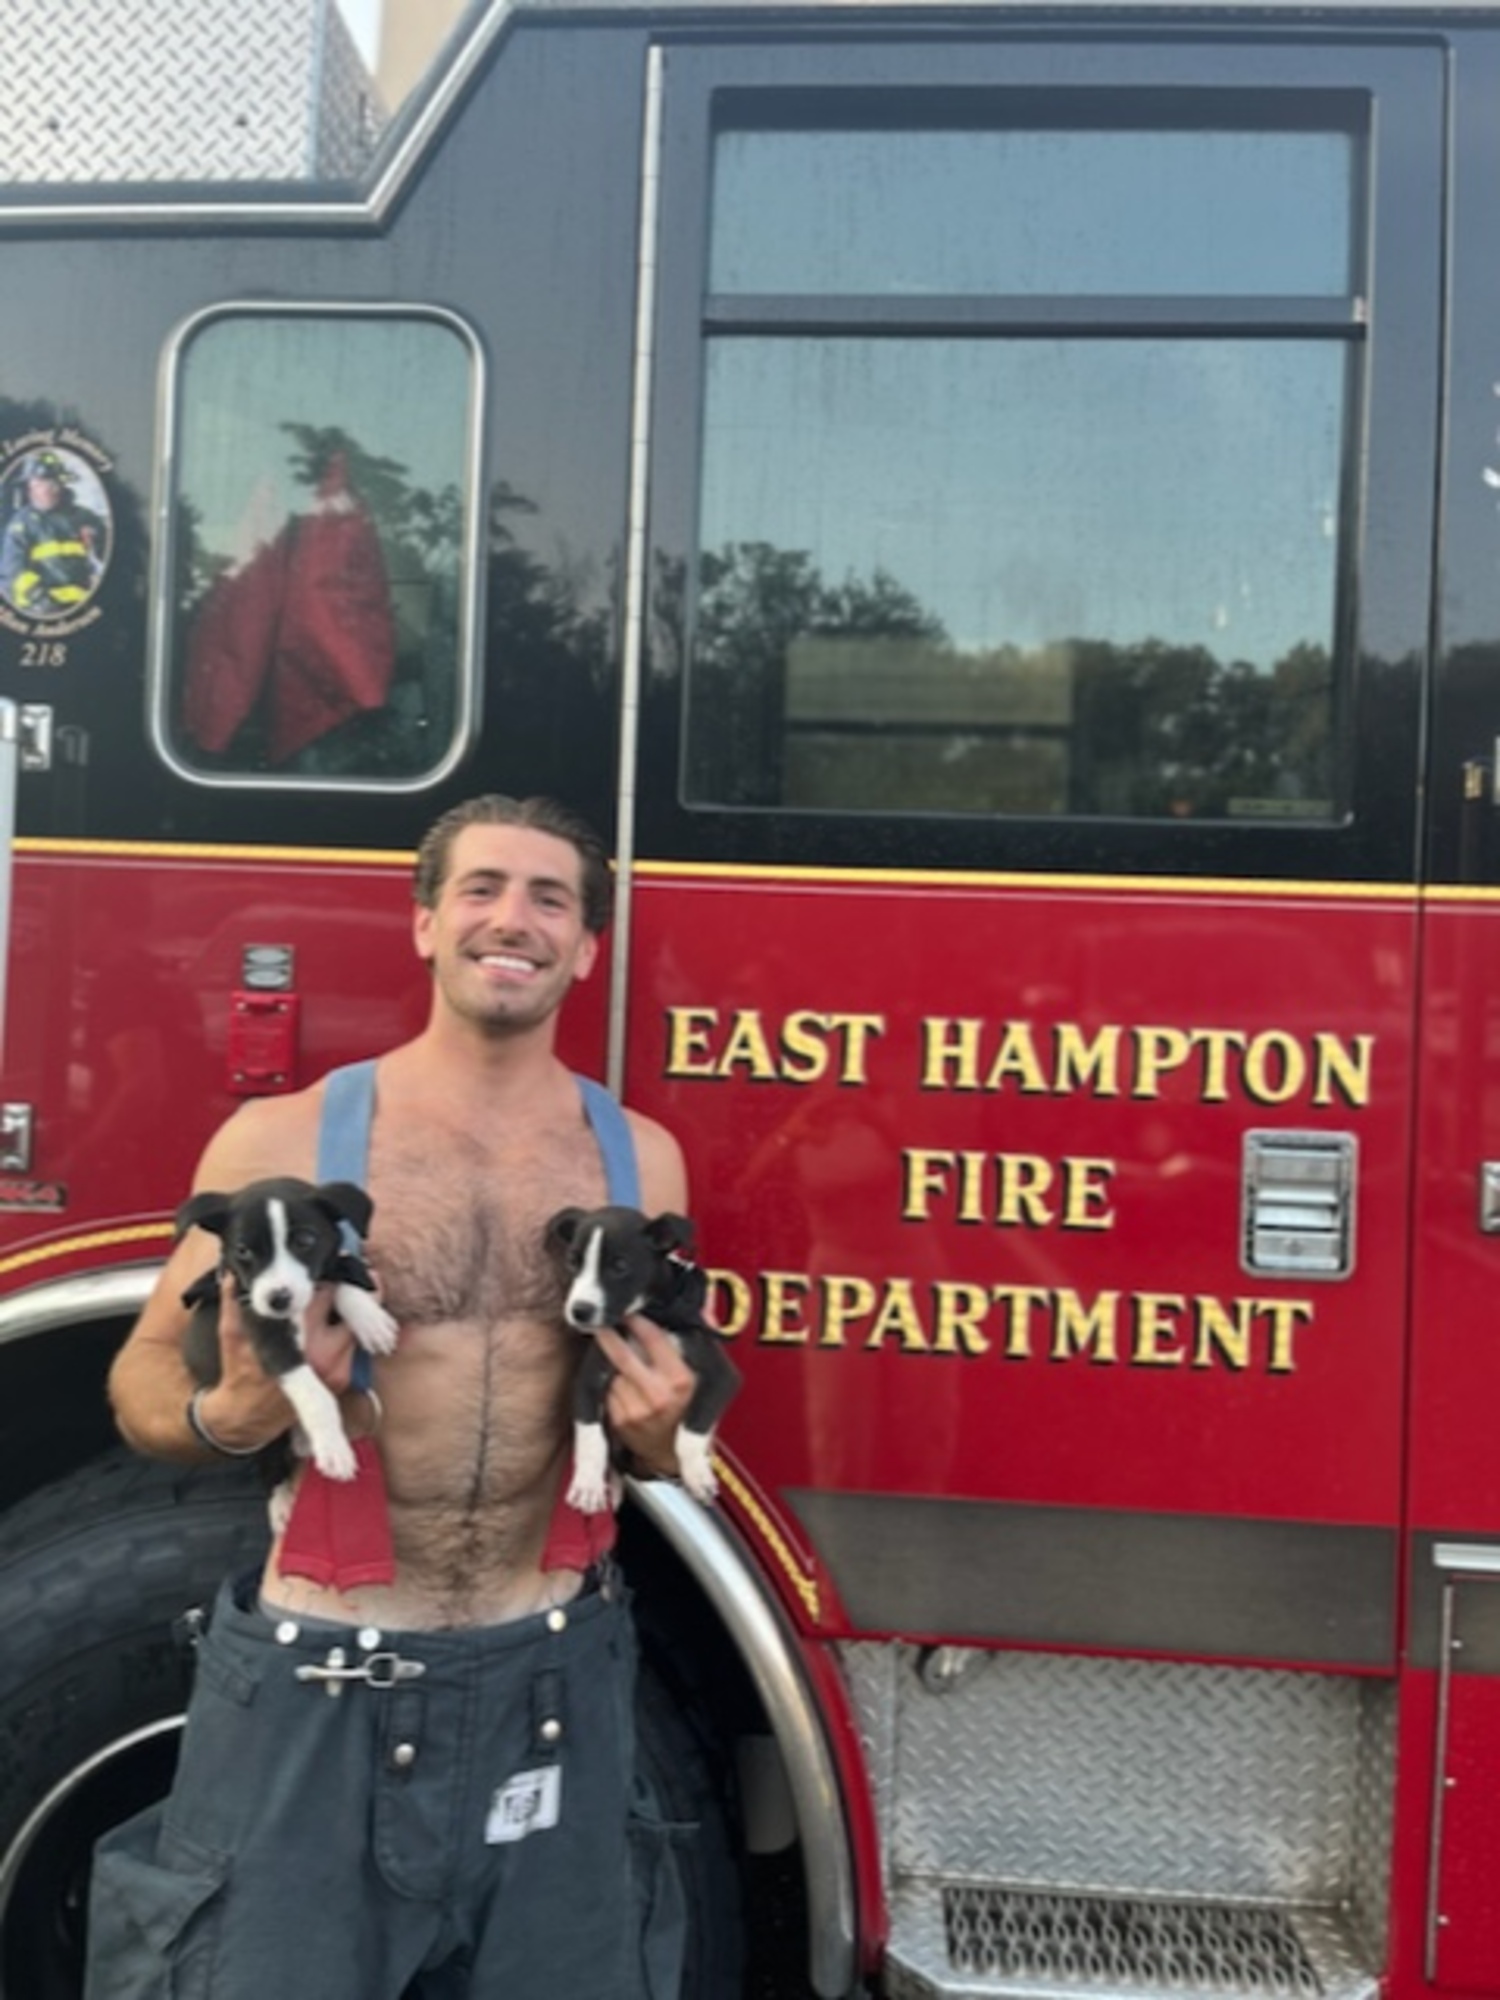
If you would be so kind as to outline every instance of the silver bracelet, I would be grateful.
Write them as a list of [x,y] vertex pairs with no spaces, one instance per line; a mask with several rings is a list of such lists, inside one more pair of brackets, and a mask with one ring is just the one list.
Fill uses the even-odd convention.
[[256,1455],[264,1447],[257,1445],[235,1447],[227,1444],[214,1435],[202,1413],[201,1403],[208,1389],[201,1386],[193,1392],[186,1406],[186,1421],[195,1438],[204,1446],[216,1454],[230,1458],[244,1458]]

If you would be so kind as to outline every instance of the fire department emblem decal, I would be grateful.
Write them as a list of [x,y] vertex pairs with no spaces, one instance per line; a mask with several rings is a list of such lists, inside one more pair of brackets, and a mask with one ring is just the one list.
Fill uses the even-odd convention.
[[0,625],[27,638],[38,655],[59,651],[55,644],[94,622],[101,615],[95,599],[109,563],[113,541],[113,518],[102,476],[112,462],[92,442],[70,428],[40,430],[0,442]]

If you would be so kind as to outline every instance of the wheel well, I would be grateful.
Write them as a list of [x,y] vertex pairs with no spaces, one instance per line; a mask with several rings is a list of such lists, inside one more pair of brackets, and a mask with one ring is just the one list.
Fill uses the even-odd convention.
[[0,1343],[0,1510],[8,1509],[28,1494],[67,1475],[119,1442],[104,1389],[109,1366],[130,1325],[119,1317],[77,1322]]

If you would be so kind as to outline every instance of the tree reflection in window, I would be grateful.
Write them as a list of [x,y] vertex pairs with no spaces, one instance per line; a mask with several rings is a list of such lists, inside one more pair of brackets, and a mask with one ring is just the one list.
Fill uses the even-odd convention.
[[[204,777],[408,783],[436,770],[453,751],[459,731],[471,508],[469,357],[448,326],[392,317],[353,321],[249,316],[213,322],[187,349],[180,388],[182,445],[174,546],[176,597],[166,734],[176,758]],[[416,364],[434,392],[417,427],[406,403],[393,413],[391,399],[400,371]]]
[[[1325,646],[1298,644],[1268,670],[1194,645],[1070,638],[1031,647],[959,648],[916,596],[883,570],[830,585],[809,552],[747,541],[701,552],[689,691],[687,798],[692,803],[819,810],[897,810],[1164,817],[1319,817],[1329,813],[1332,662]],[[670,579],[660,579],[659,612],[670,600]]]

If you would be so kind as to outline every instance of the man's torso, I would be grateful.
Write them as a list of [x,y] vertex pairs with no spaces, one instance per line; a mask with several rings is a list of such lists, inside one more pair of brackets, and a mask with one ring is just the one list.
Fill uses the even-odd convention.
[[[366,1183],[375,1205],[367,1250],[387,1305],[402,1330],[396,1354],[376,1366],[380,1448],[388,1485],[397,1572],[395,1584],[341,1593],[268,1568],[267,1597],[284,1608],[400,1628],[488,1623],[523,1614],[569,1595],[575,1579],[542,1574],[539,1561],[570,1443],[567,1402],[577,1349],[560,1320],[560,1285],[543,1247],[544,1224],[559,1206],[603,1200],[606,1177],[596,1141],[565,1072],[559,1073],[568,1093],[525,1127],[489,1128],[469,1111],[446,1117],[425,1104],[420,1118],[404,1116],[399,1085],[383,1066]],[[310,1117],[299,1172],[313,1172],[315,1125]]]

